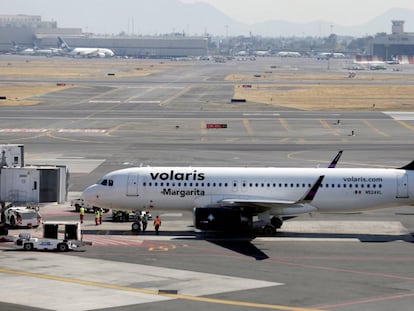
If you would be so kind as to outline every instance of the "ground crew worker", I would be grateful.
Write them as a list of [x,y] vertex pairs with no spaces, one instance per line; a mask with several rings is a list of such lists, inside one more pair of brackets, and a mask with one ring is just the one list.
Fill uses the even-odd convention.
[[83,206],[81,206],[79,210],[80,216],[80,220],[81,224],[83,224],[84,218],[85,210]]
[[101,207],[99,210],[99,223],[102,224],[103,214],[103,210]]
[[98,208],[96,208],[95,211],[95,224],[98,225],[99,225],[99,223],[100,213]]
[[159,216],[157,215],[154,221],[154,225],[157,236],[159,233],[159,228],[161,225],[161,220]]
[[148,221],[146,211],[141,218],[142,225],[143,227],[143,231],[145,231],[147,227]]

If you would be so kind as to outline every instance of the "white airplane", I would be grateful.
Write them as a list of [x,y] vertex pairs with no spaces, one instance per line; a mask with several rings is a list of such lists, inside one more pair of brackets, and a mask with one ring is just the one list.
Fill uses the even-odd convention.
[[34,49],[33,47],[34,53],[35,55],[51,57],[53,56],[62,55],[63,50],[59,48],[47,48],[49,49],[44,48],[40,48],[35,45],[34,44]]
[[108,57],[112,57],[116,54],[110,49],[106,48],[89,48],[81,47],[71,48],[59,35],[58,37],[59,47],[67,53],[65,54],[75,57]]
[[283,223],[283,219],[302,214],[315,212],[342,213],[414,204],[414,188],[408,185],[414,185],[414,161],[403,167],[394,169],[366,168],[335,168],[341,151],[328,168],[301,168],[205,167],[140,167],[117,170],[104,175],[98,182],[84,190],[82,197],[90,204],[104,208],[143,210],[172,210],[193,209],[196,229],[222,231],[226,229],[239,230],[249,230],[260,227],[266,235],[274,234]]
[[282,57],[301,57],[301,54],[298,52],[285,51],[281,51],[277,53],[277,56]]
[[269,51],[259,50],[258,51],[254,51],[253,54],[256,56],[264,57],[267,56],[271,56],[271,53]]
[[20,55],[35,55],[35,52],[33,48],[28,48],[22,47],[19,45],[14,41],[12,41],[13,49],[12,48],[13,53]]

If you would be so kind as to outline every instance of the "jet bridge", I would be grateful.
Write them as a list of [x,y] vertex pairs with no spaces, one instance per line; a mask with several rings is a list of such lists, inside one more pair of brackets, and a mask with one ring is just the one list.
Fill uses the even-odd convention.
[[0,202],[3,207],[9,202],[17,205],[36,206],[41,203],[63,203],[67,200],[69,173],[66,165],[31,165],[25,166],[24,161],[24,145],[19,145],[7,144],[5,145],[0,145]]

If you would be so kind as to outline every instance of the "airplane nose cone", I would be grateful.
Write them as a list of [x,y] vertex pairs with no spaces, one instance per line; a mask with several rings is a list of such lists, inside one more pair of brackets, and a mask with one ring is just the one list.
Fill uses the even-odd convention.
[[91,185],[82,192],[82,198],[88,203],[92,205],[96,204],[96,202],[99,197],[98,193],[96,192],[95,185]]

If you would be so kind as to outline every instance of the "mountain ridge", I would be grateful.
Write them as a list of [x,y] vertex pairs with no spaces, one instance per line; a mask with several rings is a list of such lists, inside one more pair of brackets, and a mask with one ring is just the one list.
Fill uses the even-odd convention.
[[202,35],[206,33],[223,36],[227,35],[232,36],[242,35],[247,36],[251,34],[272,37],[309,36],[323,37],[333,33],[340,35],[357,36],[374,35],[379,32],[391,33],[391,19],[405,20],[405,31],[414,31],[414,11],[409,9],[393,8],[361,25],[349,26],[339,25],[332,21],[316,21],[301,23],[279,20],[273,20],[252,24],[243,23],[232,18],[209,4],[199,2],[191,3],[184,3],[177,0],[119,0],[115,2],[108,2],[100,0],[71,0],[71,4],[63,9],[60,2],[48,0],[2,0],[2,14],[17,14],[38,15],[42,16],[42,20],[56,20],[59,27],[74,28],[81,28],[85,32],[90,32],[98,34],[117,34],[122,33],[144,35],[154,35],[177,32],[192,35]]

